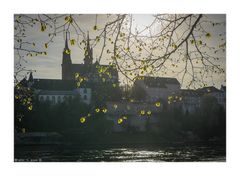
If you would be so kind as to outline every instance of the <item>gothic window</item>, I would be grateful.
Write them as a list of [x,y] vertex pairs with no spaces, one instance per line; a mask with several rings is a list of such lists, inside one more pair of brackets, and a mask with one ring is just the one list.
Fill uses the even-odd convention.
[[63,98],[63,101],[66,101],[67,99],[67,97],[65,95]]
[[87,93],[87,89],[85,87],[84,91],[85,95]]

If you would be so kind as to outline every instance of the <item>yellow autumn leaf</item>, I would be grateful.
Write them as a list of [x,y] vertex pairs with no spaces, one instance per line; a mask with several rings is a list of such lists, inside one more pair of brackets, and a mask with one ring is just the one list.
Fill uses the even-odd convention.
[[71,50],[70,49],[66,49],[65,52],[65,53],[69,55],[71,52]]
[[79,73],[75,73],[75,79],[76,79],[80,76]]
[[121,124],[123,121],[123,119],[121,118],[118,119],[118,124]]
[[96,113],[100,112],[100,110],[101,109],[97,108],[95,110]]
[[81,123],[83,123],[87,120],[86,119],[85,117],[81,117],[80,120]]
[[106,107],[105,109],[104,107],[102,110],[103,113],[106,113],[107,111]]
[[46,25],[43,23],[41,23],[41,30],[43,33],[46,29]]
[[161,103],[160,102],[156,102],[155,105],[156,107],[160,107],[161,105]]
[[29,107],[28,105],[28,110],[31,111],[33,107],[32,106],[31,104]]
[[71,39],[70,42],[71,45],[75,45],[75,39]]
[[96,24],[93,28],[93,30],[95,30],[96,32],[97,28],[97,26]]
[[71,16],[67,16],[66,15],[65,20],[67,23],[72,23],[73,21],[72,17]]
[[140,113],[140,115],[145,115],[145,111],[143,110],[141,110]]
[[147,115],[149,115],[149,116],[153,113],[150,111],[151,110],[147,111]]

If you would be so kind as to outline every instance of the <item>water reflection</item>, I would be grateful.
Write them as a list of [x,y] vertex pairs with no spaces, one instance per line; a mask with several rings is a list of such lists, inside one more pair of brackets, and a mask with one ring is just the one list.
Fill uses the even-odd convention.
[[98,161],[110,161],[133,162],[150,162],[173,161],[225,161],[225,146],[209,145],[193,145],[189,146],[182,145],[178,146],[165,146],[143,147],[126,147],[122,148],[114,147],[105,147],[96,149],[91,147],[87,148],[83,148],[79,146],[15,146],[15,161],[29,161],[29,159],[35,160],[46,161],[53,161],[57,162],[62,161],[77,161],[81,162]]

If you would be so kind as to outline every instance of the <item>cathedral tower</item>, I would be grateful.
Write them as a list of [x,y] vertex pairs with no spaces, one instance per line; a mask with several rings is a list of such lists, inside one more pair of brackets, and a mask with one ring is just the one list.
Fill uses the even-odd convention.
[[71,67],[72,63],[71,58],[71,51],[68,46],[68,36],[67,38],[68,33],[66,31],[66,34],[65,47],[63,51],[62,66],[62,80],[71,80],[72,78],[71,79],[72,74]]

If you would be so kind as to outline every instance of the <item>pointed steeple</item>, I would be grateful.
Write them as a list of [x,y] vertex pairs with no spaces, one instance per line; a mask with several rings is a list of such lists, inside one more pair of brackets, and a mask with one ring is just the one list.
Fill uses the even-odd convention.
[[71,51],[68,46],[68,31],[66,31],[65,46],[63,52],[63,57],[62,64],[71,64],[72,63],[71,60]]
[[68,46],[68,32],[66,32],[65,45],[63,52],[62,63],[62,79],[65,80],[71,79],[72,74],[71,65],[72,67],[71,55],[71,51]]
[[89,36],[89,32],[87,32],[87,50],[90,51],[90,45]]
[[29,82],[33,82],[33,76],[31,71],[28,79]]
[[65,42],[65,46],[64,50],[69,49],[68,46],[68,41],[67,34],[67,30],[66,32],[66,37]]
[[87,34],[87,41],[85,53],[84,64],[88,65],[92,64],[93,57],[92,54],[93,50],[92,52],[92,48],[90,48],[90,45],[89,32]]

